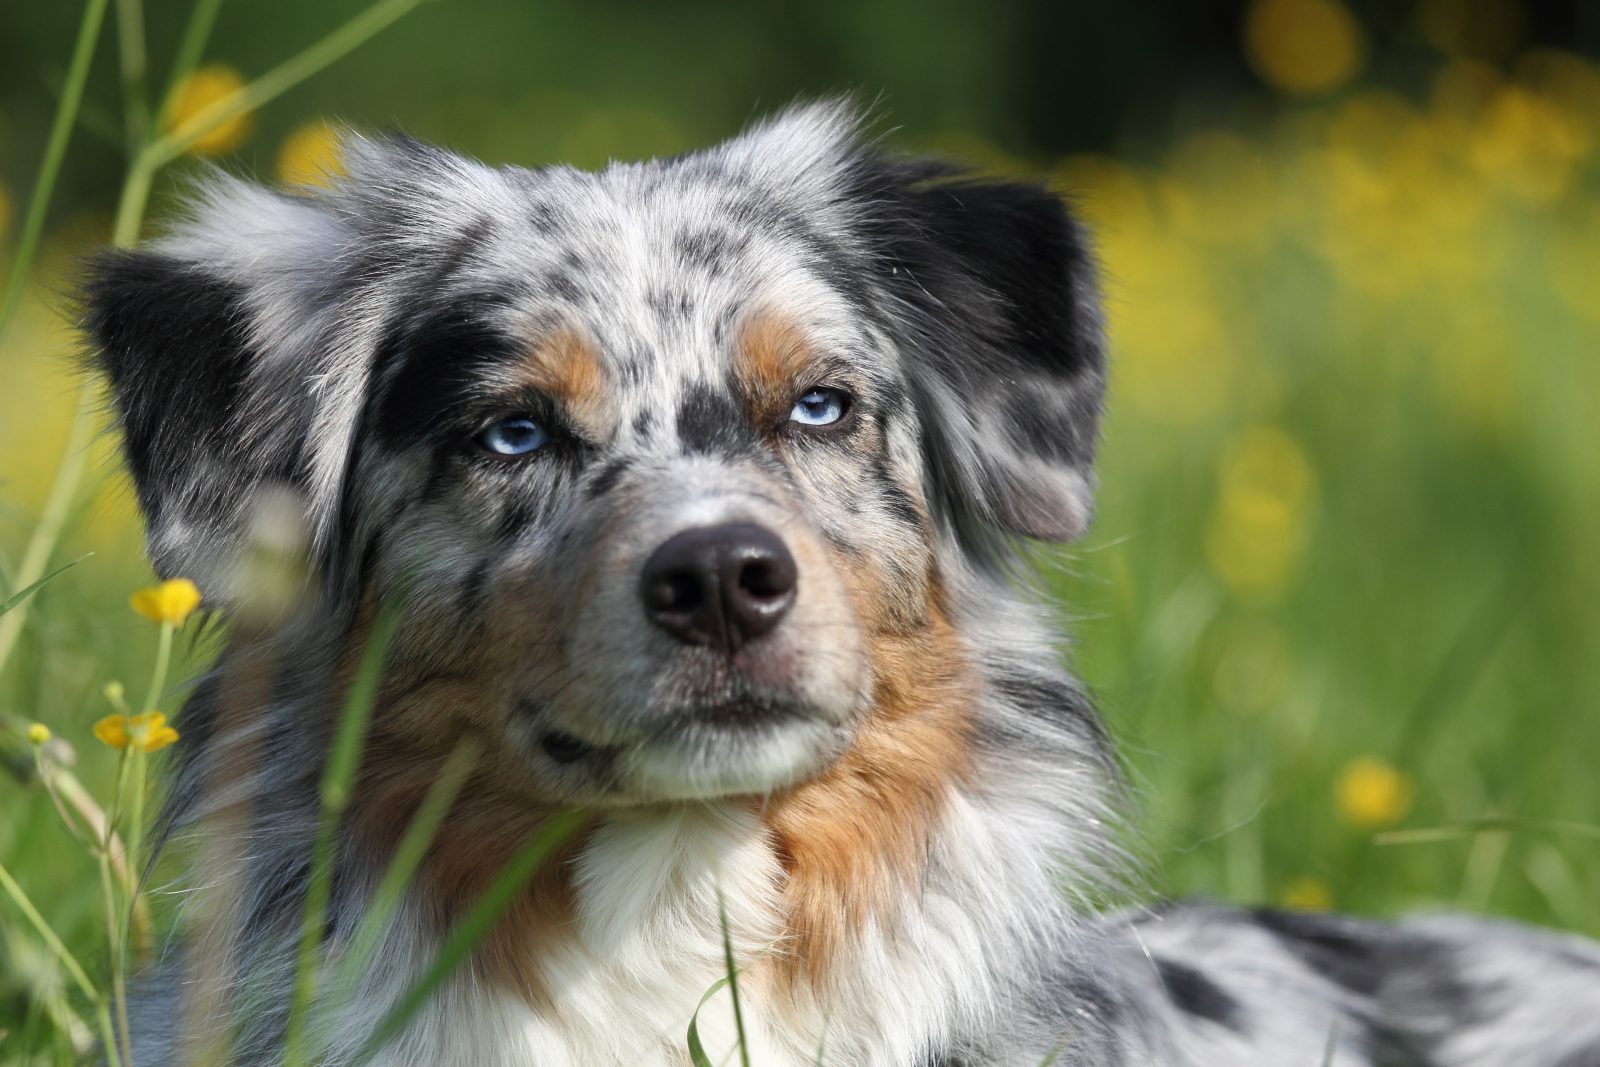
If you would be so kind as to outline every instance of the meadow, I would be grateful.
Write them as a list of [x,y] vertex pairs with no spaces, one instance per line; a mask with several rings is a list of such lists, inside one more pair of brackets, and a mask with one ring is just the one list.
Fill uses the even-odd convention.
[[[1104,259],[1114,365],[1095,528],[1080,544],[1036,553],[1075,642],[1066,653],[1091,686],[1120,744],[1138,813],[1128,837],[1149,895],[1187,895],[1384,915],[1434,908],[1473,909],[1600,936],[1600,334],[1600,67],[1573,54],[1541,50],[1500,69],[1442,54],[1429,77],[1400,91],[1361,80],[1105,155],[1019,160],[972,131],[919,132],[895,143],[961,152],[987,167],[1045,176],[1080,206]],[[74,335],[63,300],[77,256],[113,231],[110,213],[71,216],[48,231],[0,344],[0,604],[13,594],[40,521],[61,523],[51,565],[80,561],[36,592],[0,657],[0,860],[78,960],[93,971],[108,959],[97,859],[67,833],[35,771],[37,757],[69,769],[102,802],[113,794],[120,753],[94,738],[111,682],[143,695],[161,632],[129,607],[129,594],[151,584],[137,515],[109,434],[80,441]],[[94,1035],[85,1003],[37,930],[0,896],[0,1063],[74,1063]],[[308,114],[275,119],[289,134],[253,150],[253,171],[269,181],[335,165],[326,126]],[[179,635],[162,706],[173,712],[216,636]],[[243,84],[227,66],[200,67],[172,127]],[[30,189],[0,189],[0,279],[10,275]],[[569,119],[622,132],[605,154],[689,148],[658,128],[629,144],[629,120]],[[227,156],[249,134],[245,110],[195,149]],[[84,463],[82,483],[65,503],[50,500],[64,456]],[[150,895],[158,937],[176,904],[158,891]],[[42,749],[28,735],[36,722],[53,735]]]

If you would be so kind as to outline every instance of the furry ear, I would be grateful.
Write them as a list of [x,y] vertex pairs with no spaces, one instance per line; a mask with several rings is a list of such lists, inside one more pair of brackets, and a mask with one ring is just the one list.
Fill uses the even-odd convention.
[[925,428],[935,492],[964,542],[988,555],[1002,550],[996,532],[1052,541],[1069,540],[1085,530],[1091,510],[1092,464],[1105,379],[1105,348],[1095,272],[1085,236],[1060,199],[1041,186],[1019,182],[975,179],[941,162],[891,161],[869,155],[861,169],[881,282],[890,294],[889,316],[906,353]]
[[310,201],[280,195],[230,179],[217,179],[200,200],[192,218],[165,238],[141,250],[106,253],[91,263],[81,294],[92,365],[104,375],[123,438],[124,453],[146,518],[149,554],[159,574],[191,576],[218,602],[225,602],[230,569],[243,545],[244,526],[260,492],[288,487],[307,503],[309,523],[318,485],[318,424],[327,422],[327,361],[331,315],[327,298],[333,222]]

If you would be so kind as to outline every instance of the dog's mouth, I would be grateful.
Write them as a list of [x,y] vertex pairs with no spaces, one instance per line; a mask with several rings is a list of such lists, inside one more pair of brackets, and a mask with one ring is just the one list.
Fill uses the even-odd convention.
[[838,727],[801,705],[764,699],[744,698],[687,707],[667,716],[645,736],[634,742],[599,744],[562,730],[547,730],[536,738],[540,751],[557,767],[594,770],[622,792],[646,800],[687,799],[764,792],[794,783],[828,762],[837,749]]

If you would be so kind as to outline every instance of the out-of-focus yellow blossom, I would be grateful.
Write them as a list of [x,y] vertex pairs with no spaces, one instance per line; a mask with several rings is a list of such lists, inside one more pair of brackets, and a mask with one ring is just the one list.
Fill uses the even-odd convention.
[[1361,28],[1349,10],[1336,0],[1256,0],[1245,16],[1245,52],[1252,66],[1263,79],[1281,91],[1297,94],[1325,92],[1345,85],[1358,73],[1365,59],[1365,41]]
[[1347,822],[1359,828],[1373,828],[1391,825],[1403,817],[1410,809],[1413,800],[1414,788],[1409,778],[1387,762],[1377,757],[1368,756],[1354,759],[1343,769],[1337,779],[1335,791],[1338,809]]
[[41,746],[47,743],[51,737],[51,732],[48,727],[41,723],[32,723],[27,730],[27,739],[36,746]]
[[1522,57],[1517,64],[1517,80],[1538,96],[1557,108],[1582,131],[1586,151],[1592,151],[1600,134],[1600,67],[1573,54],[1552,50],[1535,50]]
[[1475,129],[1469,156],[1472,164],[1511,196],[1533,203],[1547,203],[1561,197],[1572,184],[1575,162],[1589,151],[1590,141],[1581,121],[1550,101],[1519,87],[1509,86],[1494,94]]
[[326,121],[316,120],[299,126],[286,137],[280,148],[277,159],[277,171],[279,179],[287,184],[307,186],[329,186],[346,173],[340,151],[341,142],[339,129]]
[[[209,65],[195,70],[181,81],[175,88],[166,113],[166,132],[177,129],[213,104],[241,90],[245,83],[238,72],[224,65]],[[197,154],[220,154],[233,150],[245,140],[253,125],[252,114],[246,112],[225,121],[209,130],[191,144],[187,151]]]
[[125,749],[131,746],[147,753],[153,753],[180,739],[176,729],[166,725],[166,716],[160,710],[147,713],[131,716],[116,714],[107,716],[97,721],[93,728],[95,737],[112,748]]
[[135,611],[154,622],[172,624],[180,627],[199,605],[201,601],[201,593],[194,583],[185,577],[164,581],[160,585],[136,591],[130,598],[130,604]]
[[1240,433],[1225,447],[1219,467],[1219,495],[1207,534],[1207,557],[1214,572],[1234,593],[1258,600],[1272,600],[1283,590],[1298,565],[1305,543],[1316,489],[1314,472],[1300,445],[1282,429],[1260,425]]
[[1286,908],[1302,911],[1326,911],[1332,908],[1333,900],[1331,891],[1325,882],[1315,877],[1305,876],[1294,880],[1286,885],[1280,897],[1280,903]]

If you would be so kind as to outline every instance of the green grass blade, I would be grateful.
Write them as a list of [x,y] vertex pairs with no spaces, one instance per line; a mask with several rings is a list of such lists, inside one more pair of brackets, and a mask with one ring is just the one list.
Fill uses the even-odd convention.
[[107,7],[107,0],[87,0],[68,71],[24,221],[3,300],[0,304],[0,337],[2,337],[18,305],[42,231],[48,207],[76,118],[95,47]]
[[15,593],[2,603],[0,603],[0,615],[4,615],[19,605],[34,593],[63,573],[94,554],[90,552],[59,567]]
[[1040,1065],[1040,1067],[1051,1067],[1065,1049],[1067,1045],[1067,1039],[1063,1037],[1050,1051]]
[[686,1039],[689,1054],[693,1067],[714,1067],[705,1050],[698,1031],[698,1018],[700,1011],[711,998],[725,986],[729,984],[729,977],[724,977],[716,980],[705,992],[698,1003],[689,1023]]
[[251,82],[239,91],[214,102],[150,145],[149,154],[157,166],[181,155],[193,143],[215,127],[263,105],[327,67],[376,35],[420,4],[423,0],[379,0],[346,23],[307,48]]
[[167,85],[158,104],[159,113],[163,119],[171,106],[177,88],[198,65],[202,57],[221,6],[222,0],[196,0],[174,58]]
[[354,785],[386,658],[404,610],[392,601],[384,606],[362,653],[361,661],[341,713],[320,788],[321,809],[301,927],[291,1012],[286,1029],[284,1063],[288,1067],[307,1062],[306,1023],[315,993],[315,980],[331,886],[339,823]]
[[335,1005],[347,1003],[375,953],[379,942],[402,901],[415,873],[436,837],[440,826],[476,763],[480,751],[475,744],[466,741],[453,752],[426,795],[403,835],[363,917],[342,956],[330,984]]
[[737,969],[732,946],[730,926],[725,905],[725,901],[719,883],[718,890],[719,920],[723,945],[728,984],[732,1003],[741,1067],[751,1067],[741,1007],[737,977]]
[[[92,383],[86,381],[81,387],[74,416],[57,470],[43,508],[17,569],[16,581],[23,586],[31,585],[42,576],[58,543],[86,464],[89,439],[93,428],[96,390]],[[29,608],[25,599],[16,609],[0,617],[0,672],[3,672],[22,630]]]
[[81,965],[60,939],[4,865],[0,863],[0,885],[11,898],[84,994],[92,1002],[101,1003],[101,995]]
[[355,1063],[365,1063],[398,1034],[416,1011],[470,955],[548,857],[587,820],[580,812],[564,810],[548,819],[501,871],[468,913],[454,926],[423,975],[400,999],[374,1031],[356,1058]]

